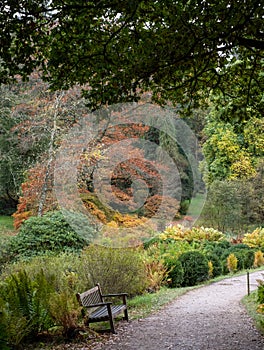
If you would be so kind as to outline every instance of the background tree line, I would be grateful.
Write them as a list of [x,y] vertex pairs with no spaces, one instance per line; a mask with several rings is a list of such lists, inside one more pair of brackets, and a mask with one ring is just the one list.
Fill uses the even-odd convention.
[[[2,128],[0,136],[1,148],[1,208],[12,213],[20,197],[19,220],[31,215],[40,214],[48,208],[54,208],[51,190],[54,153],[61,141],[61,137],[82,116],[103,106],[121,102],[140,101],[148,92],[152,101],[161,105],[173,105],[193,127],[203,147],[205,160],[201,165],[205,182],[209,191],[208,200],[213,200],[217,190],[221,195],[230,184],[229,194],[237,192],[232,186],[244,188],[247,204],[241,202],[243,195],[234,194],[233,199],[226,200],[225,206],[237,213],[248,218],[245,225],[262,221],[262,207],[263,113],[263,31],[263,9],[258,0],[251,0],[246,2],[222,0],[217,2],[207,1],[200,4],[183,1],[110,1],[23,1],[4,0],[0,6],[0,20],[2,24],[0,53],[1,110]],[[180,166],[180,173],[184,191],[182,199],[188,201],[194,184],[185,156],[179,146],[172,143],[168,137],[150,129],[145,136],[167,149]],[[218,208],[210,218],[212,225],[218,225],[219,216],[223,219],[223,212]],[[129,191],[129,182],[117,180],[126,195]],[[206,207],[204,213],[209,221],[209,216]],[[184,213],[184,207],[182,202],[180,209]],[[212,219],[217,211],[218,219]],[[225,228],[233,230],[233,225]],[[26,85],[20,79],[28,81]],[[222,203],[218,198],[216,204]]]

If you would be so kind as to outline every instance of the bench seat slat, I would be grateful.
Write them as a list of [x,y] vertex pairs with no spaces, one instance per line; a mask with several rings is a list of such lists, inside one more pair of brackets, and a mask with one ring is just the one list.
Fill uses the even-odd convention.
[[[94,322],[98,321],[107,320],[109,319],[109,315],[108,313],[107,306],[103,306],[93,311],[89,316],[89,322]],[[123,305],[113,305],[115,306],[111,306],[112,313],[113,317],[114,317],[119,314],[124,310],[127,308]]]

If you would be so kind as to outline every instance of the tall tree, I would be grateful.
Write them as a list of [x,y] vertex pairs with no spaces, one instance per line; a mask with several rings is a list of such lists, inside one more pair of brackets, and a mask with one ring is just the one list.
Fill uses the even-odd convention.
[[244,233],[251,230],[256,227],[263,225],[264,215],[264,190],[263,163],[262,161],[257,169],[256,174],[248,179],[238,180],[216,180],[210,185],[206,202],[198,222],[202,225],[209,225],[222,231],[229,232]]
[[[20,185],[24,178],[24,174],[25,170],[32,166],[46,147],[46,137],[45,133],[46,123],[39,118],[39,112],[40,106],[43,106],[47,100],[47,96],[41,95],[44,85],[42,81],[41,85],[36,77],[26,84],[21,82],[16,85],[4,86],[0,86],[0,119],[1,123],[0,140],[0,200],[6,208],[12,209],[16,204],[20,193]],[[41,90],[38,85],[42,86]]]
[[3,214],[14,210],[17,203],[19,192],[19,188],[23,171],[23,166],[17,150],[17,143],[15,140],[12,130],[16,123],[12,115],[12,108],[14,107],[17,96],[6,87],[1,86],[0,91],[0,120],[1,124],[0,135],[0,212]]
[[[84,90],[90,107],[95,108],[103,104],[126,101],[137,100],[143,91],[152,91],[154,100],[163,103],[169,100],[183,104],[193,100],[200,100],[212,89],[225,92],[233,81],[240,82],[248,92],[246,103],[255,100],[251,93],[253,84],[263,91],[263,74],[264,24],[263,20],[264,10],[259,0],[236,1],[226,0],[211,0],[199,2],[182,0],[178,1],[154,0],[116,1],[102,0],[98,1],[70,0],[43,1],[29,0],[24,1],[12,0],[2,0],[0,7],[1,39],[0,52],[1,62],[0,81],[4,82],[18,74],[27,77],[36,67],[43,71],[43,75],[51,84],[54,89],[67,88],[76,84],[89,84],[89,89]],[[239,72],[229,66],[235,60],[247,63],[247,69]]]
[[[215,180],[223,180],[246,179],[256,175],[256,170],[263,159],[264,155],[264,122],[262,112],[262,106],[263,102],[261,102],[254,108],[253,106],[243,107],[242,102],[246,100],[241,98],[241,106],[236,106],[230,98],[223,99],[223,97],[219,96],[213,99],[213,104],[206,118],[206,124],[204,130],[206,140],[203,145],[203,150],[205,158],[203,162],[203,170],[205,182],[209,185]],[[260,100],[260,93],[258,97]]]
[[[52,93],[37,74],[33,74],[27,83],[20,81],[13,85],[1,85],[0,90],[0,120],[1,124],[0,135],[0,212],[10,213],[14,212],[19,201],[19,212],[29,211],[42,214],[52,177],[51,167],[54,160],[54,153],[64,135],[80,117],[87,113],[83,98],[80,97],[80,89],[76,88],[63,92]],[[31,210],[33,206],[38,208],[36,212]]]

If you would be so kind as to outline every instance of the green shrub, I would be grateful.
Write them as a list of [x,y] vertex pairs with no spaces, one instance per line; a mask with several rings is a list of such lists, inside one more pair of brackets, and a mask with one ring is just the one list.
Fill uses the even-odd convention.
[[205,242],[204,249],[206,252],[214,254],[218,256],[218,257],[222,257],[221,256],[225,251],[231,247],[231,243],[230,242],[226,240],[223,240],[219,242],[207,241]]
[[[65,218],[61,211],[57,211],[48,213],[41,217],[31,217],[23,223],[17,236],[13,237],[9,250],[10,254],[15,258],[27,258],[43,254],[48,252],[57,253],[62,251],[66,251],[70,252],[79,251],[86,245],[87,245],[93,236],[93,232],[91,227],[90,237],[88,234],[84,237],[75,231]],[[78,219],[77,217],[75,223],[77,226]]]
[[224,240],[220,242],[216,242],[215,247],[214,245],[213,253],[214,253],[219,257],[227,250],[231,248],[232,246],[232,245],[229,241],[225,240]]
[[165,242],[161,240],[154,245],[149,246],[147,250],[148,254],[158,260],[164,261],[164,263],[167,268],[168,274],[167,278],[168,282],[168,286],[173,288],[178,287],[181,285],[183,278],[183,272],[182,267],[179,261],[178,262],[178,257],[184,252],[188,251],[193,250],[193,244],[188,243],[187,241],[181,240],[177,241],[168,239],[166,238]]
[[104,293],[122,292],[126,292],[130,295],[134,295],[142,293],[147,286],[147,277],[142,255],[138,250],[130,248],[111,248],[100,246],[90,245],[89,247],[85,248],[81,256],[81,264],[86,274],[87,288],[93,286],[97,283],[100,283]]
[[184,278],[184,271],[181,263],[178,259],[173,261],[172,259],[168,259],[166,262],[167,267],[169,272],[168,273],[168,286],[172,288],[176,288],[181,286],[183,282]]
[[8,325],[6,321],[5,308],[5,304],[4,300],[0,297],[0,349],[5,350],[10,350],[10,347],[8,347]]
[[203,247],[201,247],[204,253],[208,260],[212,262],[213,266],[213,277],[219,276],[219,275],[228,273],[228,270],[226,264],[226,259],[228,255],[226,255],[223,259],[222,257],[225,253],[231,246],[230,242],[226,240],[219,241],[221,242],[206,241]]
[[249,249],[249,246],[247,244],[241,243],[237,243],[239,244],[233,244],[233,245],[231,244],[230,248],[227,250],[231,253],[232,253],[239,250],[244,249]]
[[38,274],[42,271],[49,284],[52,286],[53,290],[60,292],[70,290],[73,294],[86,286],[85,276],[80,261],[79,255],[75,253],[61,253],[56,256],[45,255],[37,256],[25,261],[19,261],[15,263],[6,265],[5,269],[0,277],[3,280],[11,274],[16,274],[22,270],[24,270],[31,279],[35,279]]
[[192,286],[197,284],[207,279],[208,279],[208,271],[209,273],[208,261],[207,259],[201,252],[197,251],[190,251],[184,253],[179,257],[179,261],[181,262],[183,269],[184,273],[182,286]]
[[[260,304],[264,304],[264,280],[258,280],[258,287],[257,291],[258,301]],[[264,278],[264,273],[263,276]]]
[[[221,257],[221,261],[223,269],[223,273],[225,274],[229,272],[229,270],[227,264],[227,259],[230,254],[234,254],[238,260],[237,263],[237,269],[249,268],[253,266],[254,258],[254,253],[246,244],[240,243],[242,244],[238,244],[232,245],[222,253]],[[239,261],[239,257],[240,259],[242,261]]]
[[254,261],[254,257],[255,255],[253,250],[251,249],[243,249],[234,252],[235,255],[238,260],[238,264],[237,266],[238,270],[249,269],[253,267]]
[[10,244],[2,241],[0,241],[0,275],[2,271],[3,270],[5,265],[9,263],[12,260],[10,256]]
[[76,254],[68,254],[64,253],[57,256],[41,256],[35,257],[27,261],[20,261],[14,264],[7,265],[1,276],[0,283],[1,292],[0,305],[0,323],[4,332],[6,329],[6,335],[4,339],[13,345],[17,346],[25,341],[33,338],[41,331],[47,331],[52,325],[56,325],[58,331],[60,330],[63,335],[68,338],[72,337],[75,333],[77,325],[77,319],[80,314],[80,309],[75,294],[85,289],[88,283],[83,279],[80,257]]
[[49,301],[49,311],[51,316],[55,322],[56,325],[61,327],[63,336],[69,339],[74,338],[75,333],[78,326],[78,319],[81,313],[81,308],[79,305],[75,294],[66,291],[59,293],[53,293]]

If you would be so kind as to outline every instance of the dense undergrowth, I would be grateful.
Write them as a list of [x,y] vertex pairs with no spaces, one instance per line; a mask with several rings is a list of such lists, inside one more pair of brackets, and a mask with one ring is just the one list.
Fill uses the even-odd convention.
[[255,322],[257,328],[264,334],[264,299],[263,297],[264,293],[264,274],[263,276],[263,280],[259,282],[259,288],[243,298],[242,301],[246,308],[249,314],[253,319]]
[[[66,339],[72,339],[84,332],[90,332],[85,327],[83,317],[75,295],[99,283],[105,293],[120,292],[128,292],[132,316],[141,308],[147,312],[151,311],[151,301],[160,294],[156,291],[171,290],[171,293],[167,292],[168,300],[176,293],[180,293],[183,287],[195,286],[214,278],[246,269],[256,268],[264,265],[263,229],[259,228],[250,234],[246,234],[241,242],[233,242],[222,233],[214,229],[199,227],[188,229],[178,226],[167,227],[162,233],[157,233],[137,247],[131,248],[112,248],[92,244],[93,231],[88,229],[86,236],[80,236],[65,222],[60,212],[54,212],[39,218],[32,217],[23,224],[18,234],[7,241],[2,241],[0,286],[1,290],[0,301],[0,340],[1,348],[20,348],[37,340],[40,335],[45,334],[55,338],[60,336]],[[264,308],[264,282],[259,282],[257,302],[260,315]],[[146,307],[142,307],[142,300]]]

